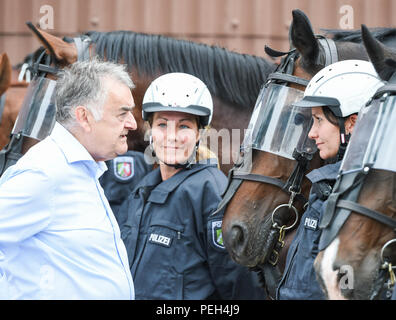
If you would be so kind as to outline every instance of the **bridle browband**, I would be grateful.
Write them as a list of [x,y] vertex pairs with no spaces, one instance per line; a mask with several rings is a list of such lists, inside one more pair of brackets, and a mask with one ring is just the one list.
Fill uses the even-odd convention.
[[[273,298],[280,280],[281,274],[277,266],[280,251],[284,245],[284,238],[286,230],[294,227],[298,220],[298,211],[293,205],[295,200],[302,202],[304,207],[308,204],[307,200],[301,192],[302,181],[308,169],[309,164],[313,157],[313,154],[294,150],[293,157],[297,162],[295,167],[290,176],[286,182],[280,179],[259,174],[238,174],[238,169],[243,165],[243,158],[235,164],[228,174],[228,183],[217,209],[214,214],[225,208],[239,188],[243,181],[249,181],[263,183],[275,186],[279,188],[290,196],[288,203],[279,205],[273,210],[271,215],[272,223],[269,236],[272,248],[272,252],[267,259],[251,269],[258,272],[262,284],[266,289],[269,297]],[[273,73],[269,75],[264,86],[272,82],[273,83],[285,85],[294,84],[306,87],[310,81],[293,75],[295,67],[295,63],[299,56],[298,51],[294,48],[287,52],[278,51],[265,46],[265,52],[272,57],[279,57],[283,56],[280,63]],[[317,36],[319,43],[322,47],[324,52],[324,58],[319,57],[325,66],[338,61],[338,56],[336,47],[334,41],[321,36]],[[275,213],[282,207],[286,207],[294,212],[295,216],[295,221],[292,225],[288,226],[280,224],[274,218]]]

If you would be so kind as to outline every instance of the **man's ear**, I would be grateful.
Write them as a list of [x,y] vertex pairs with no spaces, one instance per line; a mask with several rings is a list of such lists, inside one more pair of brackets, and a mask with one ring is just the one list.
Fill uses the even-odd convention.
[[357,114],[354,114],[350,115],[345,123],[345,128],[346,134],[350,134],[352,133],[357,120],[358,116]]
[[91,132],[92,129],[91,124],[93,119],[92,115],[86,107],[82,106],[77,106],[74,111],[74,112],[76,119],[77,122],[86,133]]

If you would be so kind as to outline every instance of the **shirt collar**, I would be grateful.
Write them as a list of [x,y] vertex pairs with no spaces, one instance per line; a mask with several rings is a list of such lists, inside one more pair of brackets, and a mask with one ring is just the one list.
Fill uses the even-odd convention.
[[82,161],[89,163],[90,168],[93,169],[94,175],[98,178],[108,169],[104,161],[96,162],[92,157],[84,146],[64,127],[60,123],[56,122],[50,136],[62,151],[68,163],[72,163]]

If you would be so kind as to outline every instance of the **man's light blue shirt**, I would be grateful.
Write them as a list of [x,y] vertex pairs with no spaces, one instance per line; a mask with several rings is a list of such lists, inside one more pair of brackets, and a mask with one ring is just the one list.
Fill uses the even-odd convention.
[[105,162],[96,162],[88,152],[71,133],[62,126],[56,123],[51,135],[31,148],[16,164],[8,169],[0,179],[0,298],[5,299],[134,299],[134,288],[125,247],[120,237],[120,230],[98,180],[107,168]]

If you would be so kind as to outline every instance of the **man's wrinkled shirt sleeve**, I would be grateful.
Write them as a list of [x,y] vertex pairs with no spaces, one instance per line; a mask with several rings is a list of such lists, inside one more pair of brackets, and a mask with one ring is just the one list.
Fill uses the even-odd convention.
[[7,171],[0,180],[0,251],[2,246],[13,243],[20,242],[34,235],[47,227],[50,221],[53,192],[51,192],[51,184],[49,178],[41,170],[29,170],[21,172],[12,169]]

